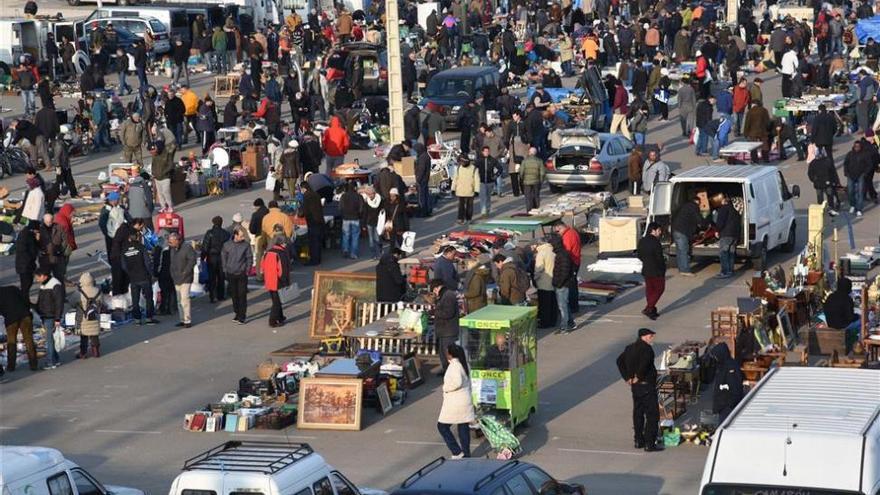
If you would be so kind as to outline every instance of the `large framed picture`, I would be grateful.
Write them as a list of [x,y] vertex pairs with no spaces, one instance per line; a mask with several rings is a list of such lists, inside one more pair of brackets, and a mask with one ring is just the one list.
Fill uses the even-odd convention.
[[387,381],[378,386],[376,390],[378,397],[381,411],[383,415],[387,414],[393,407],[393,405],[390,394],[389,387]]
[[363,394],[363,380],[348,378],[312,378],[303,378],[300,383],[297,425],[300,429],[360,430]]
[[403,372],[408,388],[413,388],[422,383],[423,379],[421,374],[420,363],[416,357],[411,357],[404,360],[402,367],[403,367]]
[[357,303],[375,302],[376,283],[375,274],[361,273],[316,271],[314,277],[309,336],[313,339],[321,339],[338,336],[347,332],[358,326],[357,317]]

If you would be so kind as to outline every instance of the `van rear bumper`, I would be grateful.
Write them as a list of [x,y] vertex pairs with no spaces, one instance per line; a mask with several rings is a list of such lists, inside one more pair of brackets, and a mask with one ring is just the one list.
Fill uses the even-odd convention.
[[[691,257],[699,257],[718,258],[719,254],[719,250],[717,246],[695,246],[691,248]],[[736,258],[752,258],[757,256],[760,251],[761,243],[753,243],[749,246],[737,246],[735,253]],[[676,256],[676,248],[674,243],[670,243],[666,245],[666,253],[671,256]]]

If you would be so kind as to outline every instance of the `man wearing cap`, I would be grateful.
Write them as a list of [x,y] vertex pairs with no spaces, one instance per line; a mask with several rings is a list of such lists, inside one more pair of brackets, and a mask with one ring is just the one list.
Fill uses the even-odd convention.
[[120,131],[120,136],[123,147],[123,153],[125,162],[130,163],[136,162],[143,163],[142,151],[142,147],[149,139],[144,125],[141,121],[139,113],[134,112],[129,119],[122,124]]
[[654,352],[651,346],[654,340],[655,331],[645,328],[639,328],[637,340],[629,345],[625,349],[617,359],[617,366],[622,378],[632,389],[633,409],[634,447],[649,452],[663,451],[663,447],[657,444],[657,439],[659,415],[659,406],[656,386],[657,378],[657,371],[654,365]]

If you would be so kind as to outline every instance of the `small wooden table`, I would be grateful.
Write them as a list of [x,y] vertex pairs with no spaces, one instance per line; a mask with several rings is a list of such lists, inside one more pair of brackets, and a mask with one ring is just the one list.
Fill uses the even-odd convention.
[[880,361],[880,340],[877,340],[869,338],[865,338],[863,341],[863,345],[864,349],[870,363],[871,362]]
[[[376,351],[386,354],[396,355],[406,357],[413,354],[417,350],[415,345],[421,341],[423,335],[412,332],[401,332],[395,335],[382,334],[386,329],[397,322],[398,315],[395,311],[367,325],[356,328],[343,335],[347,338],[352,355],[362,349]],[[376,335],[371,334],[376,331]]]

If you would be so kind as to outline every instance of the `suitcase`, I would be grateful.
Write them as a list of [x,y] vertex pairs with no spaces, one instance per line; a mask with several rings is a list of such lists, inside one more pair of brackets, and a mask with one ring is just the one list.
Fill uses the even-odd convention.
[[171,212],[164,212],[157,215],[154,222],[155,231],[160,234],[166,232],[174,231],[178,232],[181,237],[184,237],[184,220],[179,214]]

